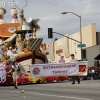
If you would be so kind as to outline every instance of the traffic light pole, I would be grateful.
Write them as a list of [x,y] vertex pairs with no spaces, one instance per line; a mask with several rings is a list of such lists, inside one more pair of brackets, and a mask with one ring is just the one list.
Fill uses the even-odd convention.
[[[80,18],[80,38],[81,46],[82,44],[82,35],[81,24],[81,16],[79,16]],[[82,45],[81,47],[81,60],[83,60],[82,54]]]
[[69,37],[57,32],[52,32],[58,34],[65,37],[77,42],[81,44],[81,42]]

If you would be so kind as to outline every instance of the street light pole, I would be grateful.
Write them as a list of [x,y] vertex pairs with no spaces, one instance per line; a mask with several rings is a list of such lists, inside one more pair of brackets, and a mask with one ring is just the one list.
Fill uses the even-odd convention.
[[81,60],[83,60],[82,55],[82,36],[81,23],[81,16],[77,15],[76,13],[70,12],[62,12],[62,14],[72,13],[73,14],[80,18],[80,38],[81,50]]
[[[81,24],[81,15],[80,18],[80,38],[81,46],[82,44],[82,35]],[[81,60],[83,60],[82,54],[82,45],[81,47]]]

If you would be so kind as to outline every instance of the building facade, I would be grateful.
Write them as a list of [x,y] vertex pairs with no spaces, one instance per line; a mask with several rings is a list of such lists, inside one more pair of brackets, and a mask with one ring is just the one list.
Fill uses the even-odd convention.
[[[76,59],[80,60],[81,58],[81,49],[77,47],[79,46],[76,46],[80,43],[77,42],[72,40],[65,37],[62,38],[55,41],[51,41],[50,46],[50,61],[53,62],[58,62],[60,58],[60,56],[64,56],[65,61],[68,62],[70,61],[70,54],[75,54]],[[82,28],[82,44],[86,44],[86,46],[87,47],[83,48],[84,49],[98,45],[97,44],[96,36],[97,38],[96,31],[96,24],[92,24],[88,25]],[[69,37],[75,39],[75,40],[80,41],[80,32],[75,33],[70,35],[66,35]]]
[[84,54],[85,58],[89,59],[88,60],[88,63],[89,67],[94,67],[92,66],[97,67],[99,67],[100,65],[100,32],[96,32],[96,46],[92,46],[84,49],[85,50]]

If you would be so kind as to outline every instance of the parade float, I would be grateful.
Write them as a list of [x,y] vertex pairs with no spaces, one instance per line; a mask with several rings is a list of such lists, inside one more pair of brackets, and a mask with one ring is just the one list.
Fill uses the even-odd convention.
[[[2,74],[2,78],[0,78],[0,84],[2,85],[6,85],[13,84],[12,79],[12,74],[11,72],[8,76],[7,73],[11,68],[11,62],[15,60],[16,60],[21,67],[22,69],[25,73],[24,77],[20,76],[18,80],[19,82],[19,84],[25,83],[29,83],[34,81],[35,79],[35,82],[43,82],[45,81],[44,78],[34,78],[36,79],[31,78],[30,73],[30,65],[33,64],[43,64],[47,63],[48,60],[47,59],[46,54],[49,54],[45,52],[44,51],[41,45],[42,45],[43,38],[37,38],[36,35],[37,30],[40,28],[38,24],[36,22],[34,25],[34,21],[37,21],[39,19],[34,20],[31,18],[29,22],[24,18],[24,12],[23,8],[27,5],[27,0],[26,0],[26,4],[21,10],[20,8],[16,6],[19,9],[20,13],[20,20],[18,23],[18,19],[17,15],[18,13],[16,8],[13,8],[11,9],[12,21],[11,23],[5,23],[7,22],[3,19],[3,15],[6,13],[6,9],[4,8],[0,8],[0,29],[1,27],[4,31],[5,29],[4,25],[6,25],[6,32],[4,35],[2,31],[0,34],[1,39],[0,48],[1,54],[0,52],[1,66],[0,73]],[[7,53],[9,51],[13,52],[13,54],[12,56],[8,56]]]

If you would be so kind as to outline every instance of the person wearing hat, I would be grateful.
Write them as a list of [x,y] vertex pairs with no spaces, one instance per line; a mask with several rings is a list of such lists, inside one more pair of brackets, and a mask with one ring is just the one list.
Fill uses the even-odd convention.
[[[78,84],[80,84],[80,80],[78,76],[72,76],[72,84],[75,84],[75,78],[77,80]],[[74,54],[69,55],[71,56],[71,58],[70,62],[77,62],[77,60],[74,55]]]
[[61,56],[59,61],[57,62],[61,63],[65,63],[64,56]]

